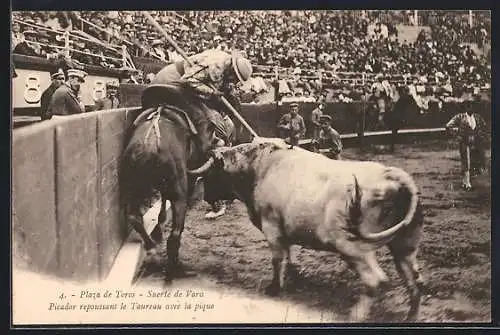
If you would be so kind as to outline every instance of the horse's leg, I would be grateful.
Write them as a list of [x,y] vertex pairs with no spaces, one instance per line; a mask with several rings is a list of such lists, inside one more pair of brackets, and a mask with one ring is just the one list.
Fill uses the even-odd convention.
[[161,208],[158,217],[157,225],[156,225],[151,234],[152,239],[158,244],[160,244],[163,240],[163,227],[165,226],[167,218],[166,203],[167,199],[165,193],[166,192],[161,192]]
[[173,219],[171,231],[167,241],[167,252],[166,275],[165,281],[168,283],[175,277],[190,277],[195,275],[194,273],[186,271],[181,265],[179,261],[179,252],[181,240],[181,236],[184,229],[184,226],[187,209],[187,199],[184,198],[172,201],[172,209]]
[[187,275],[180,265],[179,262],[179,252],[181,240],[181,236],[184,229],[185,220],[187,211],[188,195],[189,190],[187,174],[178,178],[173,186],[175,192],[171,198],[172,220],[171,230],[167,242],[167,256],[166,269],[167,277],[165,278],[168,283],[173,276],[182,276]]
[[179,258],[179,252],[181,236],[184,229],[184,224],[185,218],[187,211],[187,199],[177,199],[172,202],[172,213],[173,217],[172,221],[172,228],[169,236],[167,242],[167,265],[169,268],[178,264]]
[[136,205],[129,205],[127,213],[127,220],[132,226],[135,230],[140,235],[144,242],[144,246],[148,254],[152,254],[156,253],[155,246],[156,248],[156,243],[152,239],[146,231],[143,220],[143,216],[141,212],[140,207]]

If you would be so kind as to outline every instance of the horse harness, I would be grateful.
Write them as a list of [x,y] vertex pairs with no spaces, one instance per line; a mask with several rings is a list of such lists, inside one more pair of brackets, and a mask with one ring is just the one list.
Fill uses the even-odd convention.
[[[143,140],[148,139],[152,132],[154,132],[156,136],[158,150],[160,147],[161,135],[159,125],[160,118],[163,114],[165,120],[180,125],[189,132],[191,141],[194,140],[195,145],[201,150],[201,139],[199,138],[197,129],[188,114],[183,110],[175,106],[167,104],[161,104],[153,111],[146,116],[141,115],[133,122],[136,127],[143,118],[146,121],[151,122]],[[189,144],[193,144],[190,140]],[[191,151],[191,146],[188,151]]]

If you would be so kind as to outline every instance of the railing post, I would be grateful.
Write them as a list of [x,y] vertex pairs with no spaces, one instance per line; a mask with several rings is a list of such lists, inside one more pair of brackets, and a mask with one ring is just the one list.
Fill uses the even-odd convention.
[[126,67],[127,63],[127,50],[126,46],[122,44],[121,48],[122,50],[122,66],[125,67]]
[[65,42],[65,53],[66,57],[70,57],[70,36],[68,31],[67,30],[64,34]]

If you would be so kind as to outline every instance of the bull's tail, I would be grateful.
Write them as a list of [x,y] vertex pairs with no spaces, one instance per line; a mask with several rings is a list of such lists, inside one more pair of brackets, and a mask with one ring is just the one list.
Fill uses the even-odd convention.
[[[418,188],[410,175],[403,170],[391,167],[391,168],[386,169],[384,174],[387,179],[397,182],[410,193],[410,203],[405,217],[397,224],[381,232],[373,233],[364,232],[361,224],[356,225],[358,235],[363,239],[372,242],[379,242],[382,240],[391,238],[403,228],[411,223],[418,207]],[[355,185],[354,190],[355,192],[353,202],[352,210],[356,211],[359,216],[361,215],[361,210],[360,206],[361,198],[361,192],[357,178],[354,175],[354,181]]]

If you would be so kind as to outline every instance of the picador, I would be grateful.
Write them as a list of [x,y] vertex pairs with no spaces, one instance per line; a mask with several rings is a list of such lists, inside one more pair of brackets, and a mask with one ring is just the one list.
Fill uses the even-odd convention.
[[[158,73],[152,83],[144,90],[141,98],[143,111],[136,119],[129,132],[127,145],[123,155],[120,178],[123,197],[122,202],[126,209],[128,221],[141,236],[144,241],[144,246],[150,256],[157,255],[156,246],[163,240],[162,227],[166,222],[166,201],[170,200],[172,211],[172,226],[167,242],[166,280],[170,281],[174,276],[187,274],[179,261],[179,251],[189,198],[193,194],[196,178],[187,174],[187,170],[203,164],[209,149],[214,147],[216,129],[223,128],[224,118],[216,111],[222,107],[217,101],[216,96],[227,93],[238,84],[247,81],[252,73],[252,67],[249,61],[236,52],[231,54],[213,50],[208,50],[190,58],[192,66],[185,60],[168,65]],[[143,215],[152,205],[158,192],[161,196],[161,208],[158,218],[158,224],[150,235],[146,232],[143,222]]]

